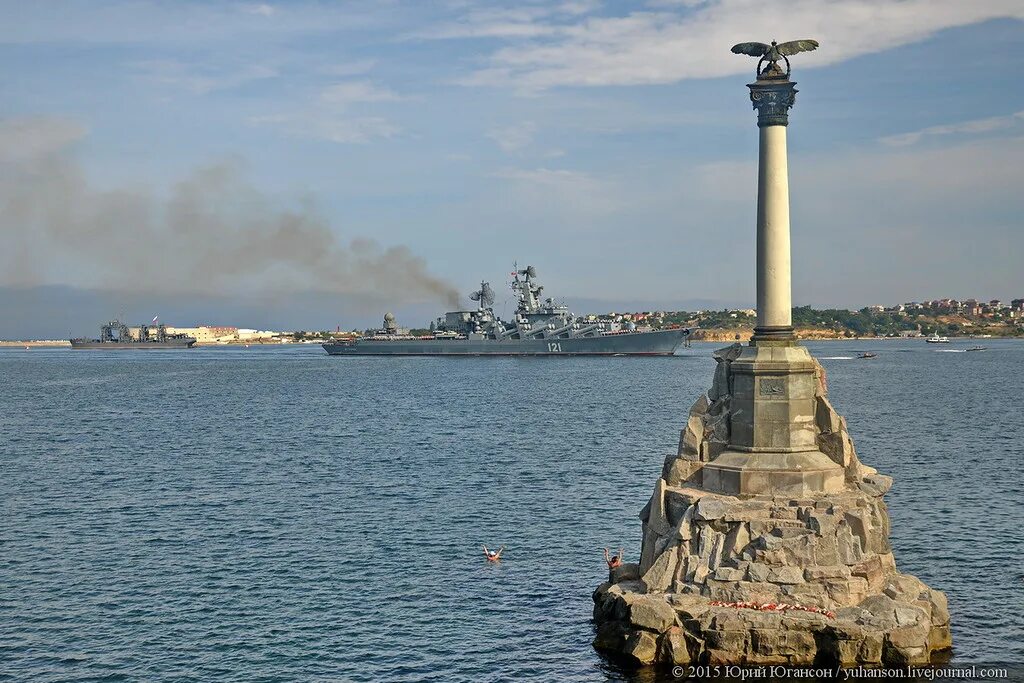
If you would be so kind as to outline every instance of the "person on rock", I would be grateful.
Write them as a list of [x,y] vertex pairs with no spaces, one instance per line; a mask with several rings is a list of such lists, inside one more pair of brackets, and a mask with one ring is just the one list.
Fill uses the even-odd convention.
[[614,556],[609,556],[609,550],[606,546],[604,550],[604,559],[608,566],[609,570],[612,570],[619,567],[623,564],[623,549],[620,547],[618,554]]
[[497,551],[492,551],[488,549],[486,545],[483,546],[483,550],[487,561],[494,563],[500,562],[501,556],[505,546],[501,546]]

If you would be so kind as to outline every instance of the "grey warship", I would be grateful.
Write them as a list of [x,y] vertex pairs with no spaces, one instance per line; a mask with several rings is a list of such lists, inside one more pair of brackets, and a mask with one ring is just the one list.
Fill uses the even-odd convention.
[[196,342],[195,338],[181,334],[170,334],[163,323],[156,326],[140,325],[137,334],[133,334],[130,328],[116,319],[101,325],[99,339],[78,338],[69,340],[73,349],[134,350],[181,349],[191,348]]
[[616,320],[582,319],[569,312],[566,306],[548,298],[542,300],[543,287],[537,283],[535,269],[531,266],[515,272],[511,287],[519,303],[512,321],[506,322],[496,316],[492,308],[495,298],[493,290],[487,282],[481,282],[481,288],[469,295],[479,305],[476,309],[449,312],[434,322],[428,336],[412,336],[399,329],[392,314],[385,315],[383,328],[372,334],[348,340],[339,340],[322,344],[328,354],[344,356],[387,355],[423,356],[429,355],[566,356],[668,356],[673,354],[690,333],[690,329],[678,327],[660,330],[640,331],[631,323],[623,324]]

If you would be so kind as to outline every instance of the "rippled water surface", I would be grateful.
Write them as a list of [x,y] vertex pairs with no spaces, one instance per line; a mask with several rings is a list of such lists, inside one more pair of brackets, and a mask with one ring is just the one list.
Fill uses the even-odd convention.
[[[76,352],[66,349],[0,350],[0,674],[21,680],[460,680],[513,679],[593,681],[620,677],[591,648],[591,591],[605,576],[600,548],[625,546],[628,561],[640,553],[638,517],[693,399],[711,383],[713,345],[697,345],[674,358],[539,358],[330,358],[316,347],[193,350],[185,352]],[[834,404],[848,419],[862,460],[897,479],[888,499],[898,564],[949,594],[958,661],[1024,659],[1024,537],[1020,526],[1024,456],[1024,342],[987,340],[987,352],[939,352],[919,341],[811,343],[828,370]],[[479,548],[506,545],[504,563],[488,567]],[[874,360],[855,360],[857,351],[877,350]]]

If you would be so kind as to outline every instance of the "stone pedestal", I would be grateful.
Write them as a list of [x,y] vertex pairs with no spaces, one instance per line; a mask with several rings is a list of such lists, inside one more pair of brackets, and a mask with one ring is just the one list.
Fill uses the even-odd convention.
[[815,426],[816,390],[815,363],[805,348],[792,342],[760,340],[742,349],[731,362],[728,392],[731,396],[728,447],[704,467],[702,486],[709,491],[738,495],[771,494],[780,495],[803,495],[817,492],[828,493],[841,490],[844,483],[843,469],[818,449]]
[[[791,346],[775,347],[786,362],[799,360],[802,368],[791,394],[799,396],[800,429],[789,447],[773,441],[768,452],[730,450],[736,442],[754,450],[760,446],[746,434],[731,433],[743,411],[761,410],[749,395],[766,376],[749,372],[763,356],[737,344],[714,353],[717,363],[714,384],[692,406],[676,453],[667,457],[651,498],[642,511],[643,537],[640,562],[616,569],[595,593],[596,648],[635,664],[753,664],[865,666],[927,664],[952,646],[946,596],[915,578],[898,572],[889,542],[889,518],[883,498],[893,480],[860,463],[844,420],[829,403],[824,369],[810,356]],[[773,481],[773,464],[781,452],[800,477]],[[728,470],[719,463],[736,455],[737,485],[721,485]],[[806,483],[818,475],[825,483]]]

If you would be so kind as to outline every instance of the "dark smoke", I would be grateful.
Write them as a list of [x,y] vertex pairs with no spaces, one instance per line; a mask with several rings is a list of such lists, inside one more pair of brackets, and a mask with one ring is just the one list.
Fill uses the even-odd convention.
[[383,247],[371,239],[356,238],[343,243],[308,200],[284,210],[245,181],[241,161],[231,160],[200,168],[175,186],[166,198],[144,189],[96,190],[70,152],[72,145],[85,134],[80,126],[63,120],[31,119],[0,122],[0,233],[6,246],[0,257],[0,285],[27,286],[58,284],[139,292],[214,294],[319,291],[392,302],[396,305],[441,299],[454,308],[459,296],[452,286],[429,273],[423,260],[404,246]]

